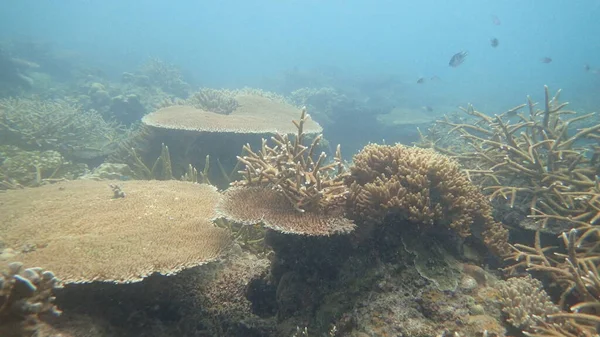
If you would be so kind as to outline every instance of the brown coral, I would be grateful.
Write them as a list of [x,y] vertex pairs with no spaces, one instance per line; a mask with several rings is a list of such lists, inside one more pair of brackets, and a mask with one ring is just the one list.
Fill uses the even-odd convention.
[[[212,186],[176,181],[147,181],[103,182],[82,180],[58,183],[37,188],[9,191],[0,195],[0,236],[6,246],[20,252],[16,258],[28,265],[41,265],[57,272],[64,283],[79,283],[96,281],[123,282],[135,282],[153,273],[170,274],[214,260],[229,245],[230,239],[226,231],[212,225],[208,219],[215,216],[214,208],[221,195]],[[115,199],[110,184],[119,186],[125,197]]]
[[16,337],[33,336],[40,324],[39,315],[50,313],[58,316],[60,312],[53,303],[54,299],[52,292],[58,282],[53,273],[39,268],[34,268],[22,269],[22,263],[15,262],[8,265],[7,270],[2,272],[0,276],[0,335],[4,337]]
[[[579,115],[565,107],[569,104],[559,102],[560,89],[554,96],[550,95],[548,87],[544,87],[545,100],[542,109],[536,108],[536,104],[528,97],[527,102],[498,115],[491,116],[476,110],[472,105],[462,110],[472,118],[453,121],[447,118],[439,123],[452,127],[450,132],[458,132],[466,144],[445,149],[438,134],[432,139],[425,138],[422,144],[453,155],[467,164],[466,173],[490,192],[490,199],[506,199],[510,207],[520,203],[527,204],[532,218],[540,219],[540,227],[545,228],[549,222],[562,221],[573,227],[586,227],[600,223],[600,190],[597,179],[598,151],[597,141],[600,137],[600,123],[581,124],[593,117],[594,113]],[[564,118],[568,115],[577,115],[571,118]]]
[[263,223],[265,227],[273,229],[279,232],[306,235],[327,235],[351,232],[354,228],[354,223],[343,217],[343,208],[338,208],[327,211],[315,212],[310,211],[300,212],[293,206],[285,196],[273,189],[262,187],[233,187],[224,192],[223,201],[219,204],[218,209],[223,216],[232,221],[249,225],[259,223]]
[[389,215],[398,215],[413,223],[426,227],[439,226],[448,227],[463,237],[470,236],[472,222],[482,222],[486,229],[483,233],[485,242],[498,254],[503,255],[509,252],[508,240],[508,231],[492,219],[490,206],[477,189],[460,171],[459,165],[453,160],[432,150],[409,147],[398,144],[394,146],[371,144],[355,155],[349,181],[351,188],[351,209],[355,217],[367,223],[380,223]]
[[503,312],[508,315],[507,321],[512,325],[518,328],[528,330],[535,325],[547,321],[549,315],[558,313],[560,310],[551,300],[548,294],[544,291],[542,283],[538,280],[534,279],[528,274],[526,277],[515,277],[499,283],[498,288]]
[[[222,114],[208,111],[189,106],[172,106],[158,110],[143,117],[142,122],[146,125],[159,128],[203,132],[262,134],[271,133],[293,134],[297,131],[289,122],[300,113],[299,109],[280,101],[257,95],[239,94],[234,97],[238,104],[230,114]],[[315,121],[309,120],[305,128],[305,133],[318,133],[323,130]]]
[[275,145],[271,148],[263,138],[261,150],[257,152],[253,151],[249,145],[243,146],[247,155],[237,159],[246,166],[241,173],[245,179],[232,183],[235,187],[226,192],[223,201],[218,207],[220,214],[231,220],[248,224],[262,222],[268,227],[284,232],[311,235],[326,235],[351,231],[354,227],[353,222],[343,217],[348,190],[344,182],[345,173],[339,145],[332,163],[326,163],[326,155],[323,151],[319,156],[315,153],[322,135],[317,136],[309,146],[304,146],[305,125],[310,119],[303,108],[300,121],[292,121],[297,130],[296,138],[291,139],[286,135],[277,135],[271,138]]

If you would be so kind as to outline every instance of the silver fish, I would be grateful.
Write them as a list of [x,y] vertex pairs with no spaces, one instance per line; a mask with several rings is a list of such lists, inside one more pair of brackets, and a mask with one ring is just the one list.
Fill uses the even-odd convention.
[[453,67],[457,67],[463,63],[468,53],[467,51],[460,51],[452,56],[451,60],[449,62],[449,66]]

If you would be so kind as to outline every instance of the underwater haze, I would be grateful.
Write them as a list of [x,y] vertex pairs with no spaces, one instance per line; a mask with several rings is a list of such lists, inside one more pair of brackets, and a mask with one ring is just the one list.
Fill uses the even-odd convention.
[[[203,85],[214,87],[236,87],[260,84],[263,79],[291,69],[333,68],[356,76],[369,77],[392,74],[413,85],[406,89],[424,105],[434,105],[436,99],[451,97],[449,105],[475,103],[482,108],[502,109],[517,104],[525,94],[537,94],[543,84],[563,89],[569,99],[576,97],[580,104],[597,105],[600,77],[584,71],[585,64],[600,67],[600,46],[596,42],[600,28],[600,2],[596,0],[564,1],[474,1],[361,1],[355,0],[321,1],[314,0],[258,1],[38,1],[6,1],[0,14],[0,38],[7,39],[23,36],[46,41],[81,54],[105,70],[117,74],[138,64],[147,57],[157,57],[178,65]],[[449,67],[448,62],[452,55],[463,50],[469,53],[465,63],[456,68]],[[418,86],[417,79],[438,76],[440,81]],[[499,47],[491,48],[490,38],[498,38]],[[543,57],[551,57],[552,63],[540,62]]]

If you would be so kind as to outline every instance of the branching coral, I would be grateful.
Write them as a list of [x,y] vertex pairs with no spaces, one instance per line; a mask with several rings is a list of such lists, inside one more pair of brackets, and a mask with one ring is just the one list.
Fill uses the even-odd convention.
[[55,150],[64,155],[85,151],[104,152],[123,138],[123,133],[118,126],[107,122],[102,119],[101,115],[93,111],[81,111],[79,107],[64,101],[46,101],[36,98],[8,98],[0,100],[0,142],[17,146],[25,150]]
[[206,88],[201,88],[185,101],[186,105],[190,105],[196,108],[215,113],[228,115],[234,111],[239,105],[238,101],[235,98],[235,92],[223,89],[221,90]]
[[545,322],[548,316],[560,312],[559,308],[553,303],[548,295],[544,290],[542,284],[539,280],[531,278],[528,274],[527,277],[515,277],[501,283],[498,287],[502,309],[508,316],[507,321],[512,325],[518,328],[524,329],[528,329],[541,322]]
[[304,125],[308,118],[305,110],[303,110],[299,121],[293,121],[298,131],[292,141],[287,135],[276,135],[270,139],[276,144],[273,148],[267,144],[267,140],[263,139],[260,152],[254,152],[249,145],[243,146],[247,156],[237,158],[245,165],[245,170],[239,173],[243,174],[244,180],[234,183],[233,186],[250,186],[271,187],[285,196],[298,211],[325,211],[341,207],[344,203],[348,190],[344,183],[345,173],[339,144],[332,164],[326,164],[326,155],[323,151],[318,157],[316,153],[322,135],[317,136],[309,146],[302,145],[305,137]]
[[568,311],[549,315],[547,320],[535,325],[529,330],[533,332],[530,336],[597,336],[596,326],[600,323],[600,275],[599,271],[600,257],[600,228],[595,226],[584,230],[573,229],[561,235],[567,253],[549,252],[557,247],[542,247],[539,231],[533,247],[519,244],[514,245],[514,254],[509,258],[517,262],[506,270],[510,272],[515,272],[521,269],[529,271],[547,273],[563,290],[557,307],[564,308],[572,301],[577,302],[568,307]]
[[[586,227],[600,222],[600,189],[597,177],[598,153],[597,143],[600,138],[600,124],[579,128],[574,127],[590,119],[595,114],[585,114],[566,119],[564,115],[572,115],[576,113],[565,109],[568,103],[558,102],[560,91],[552,97],[545,86],[545,97],[543,109],[537,109],[535,104],[529,97],[527,102],[498,115],[490,116],[476,110],[471,106],[462,110],[474,118],[474,122],[453,122],[448,119],[440,122],[451,126],[450,132],[458,132],[465,141],[468,148],[445,149],[434,140],[424,140],[431,146],[452,154],[464,161],[469,168],[466,171],[470,178],[479,177],[479,181],[490,194],[491,199],[501,197],[510,201],[510,207],[521,201],[528,204],[533,218],[540,219],[542,227],[555,220],[568,221],[576,227]],[[528,114],[519,111],[524,108],[528,108]]]
[[275,145],[269,146],[267,140],[263,139],[260,151],[255,152],[249,145],[244,146],[245,156],[237,158],[246,167],[239,173],[243,175],[243,180],[231,183],[234,187],[225,192],[224,200],[219,207],[221,214],[231,220],[246,223],[264,222],[266,226],[284,232],[311,235],[325,235],[352,230],[354,226],[352,222],[344,218],[344,210],[348,189],[344,181],[346,176],[339,145],[332,163],[326,163],[326,153],[316,154],[322,135],[317,136],[309,146],[304,145],[305,135],[304,127],[309,118],[303,108],[300,121],[292,121],[297,129],[297,135],[292,139],[287,135],[278,134],[271,138]]
[[486,243],[496,254],[503,255],[509,253],[508,232],[502,225],[494,221],[491,215],[491,207],[478,190],[461,171],[457,162],[432,150],[400,145],[391,146],[370,144],[355,156],[349,180],[351,185],[351,208],[355,216],[369,223],[381,223],[387,215],[399,215],[410,222],[425,227],[439,226],[450,228],[462,237],[470,236],[473,222],[481,222],[486,229],[482,234]]
[[56,315],[60,315],[60,312],[53,303],[54,299],[52,292],[57,283],[57,280],[52,272],[44,271],[40,268],[34,268],[22,269],[22,264],[14,262],[8,265],[7,271],[3,272],[0,276],[0,336],[15,337],[33,336],[38,328],[39,320],[38,315],[49,313]]

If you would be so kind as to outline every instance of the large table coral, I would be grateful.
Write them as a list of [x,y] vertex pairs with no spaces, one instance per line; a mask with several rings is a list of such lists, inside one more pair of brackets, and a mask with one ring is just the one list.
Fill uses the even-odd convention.
[[64,283],[84,283],[96,281],[120,283],[138,282],[152,273],[171,274],[215,260],[228,246],[231,240],[228,232],[213,225],[209,219],[215,216],[215,205],[221,196],[213,186],[177,181],[132,181],[120,182],[75,180],[37,187],[9,191],[0,195],[0,236],[3,246],[17,254],[15,258],[27,265],[43,266],[56,272]]

